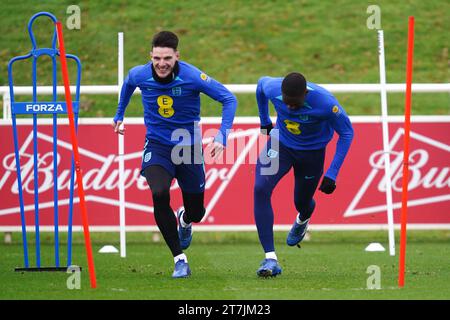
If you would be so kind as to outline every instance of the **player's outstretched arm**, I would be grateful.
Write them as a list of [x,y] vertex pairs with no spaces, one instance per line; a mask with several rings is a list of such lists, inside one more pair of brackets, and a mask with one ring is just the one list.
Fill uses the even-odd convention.
[[273,125],[269,115],[268,99],[264,92],[264,82],[268,78],[263,77],[258,80],[256,91],[256,99],[258,107],[260,121],[260,125],[261,133],[264,134],[269,135],[271,130],[273,129]]
[[333,128],[337,133],[339,137],[336,146],[336,151],[332,163],[325,174],[321,184],[319,190],[327,194],[331,194],[336,188],[336,179],[347,154],[350,148],[354,134],[353,128],[349,118],[342,107],[337,103],[336,105],[332,107],[330,122]]
[[222,152],[226,145],[227,141],[227,137],[232,127],[238,103],[234,94],[230,91],[221,83],[203,73],[201,73],[197,79],[199,91],[205,93],[206,95],[222,104],[222,119],[220,128],[212,143],[207,147],[211,147],[211,156],[216,157]]

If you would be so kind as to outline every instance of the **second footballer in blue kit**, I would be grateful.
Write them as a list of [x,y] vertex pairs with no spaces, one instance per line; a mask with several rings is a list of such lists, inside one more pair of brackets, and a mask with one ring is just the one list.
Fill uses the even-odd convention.
[[[326,171],[319,188],[323,193],[330,194],[335,190],[337,177],[353,139],[353,129],[349,119],[344,110],[335,97],[325,89],[313,83],[307,81],[303,75],[295,71],[282,78],[262,77],[257,84],[256,95],[262,132],[271,136],[265,148],[260,155],[256,167],[254,193],[254,215],[260,241],[265,253],[265,257],[256,273],[261,277],[276,276],[282,271],[275,253],[273,234],[274,214],[271,203],[272,192],[280,180],[293,168],[295,180],[294,195],[294,203],[298,213],[294,223],[287,237],[287,245],[292,246],[298,245],[304,238],[310,218],[316,206],[313,196],[323,174],[324,163],[326,146],[331,140],[335,131],[339,136],[335,153],[332,163]],[[269,114],[269,100],[273,104],[277,113],[276,125],[274,129]],[[277,164],[277,170],[270,172],[268,170],[275,160]]]

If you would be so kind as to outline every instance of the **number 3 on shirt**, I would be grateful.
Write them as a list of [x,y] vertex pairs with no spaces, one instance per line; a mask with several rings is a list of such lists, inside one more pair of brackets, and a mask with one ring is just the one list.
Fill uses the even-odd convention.
[[284,120],[285,126],[286,124],[286,129],[293,134],[297,135],[301,134],[300,125],[301,124],[290,120]]

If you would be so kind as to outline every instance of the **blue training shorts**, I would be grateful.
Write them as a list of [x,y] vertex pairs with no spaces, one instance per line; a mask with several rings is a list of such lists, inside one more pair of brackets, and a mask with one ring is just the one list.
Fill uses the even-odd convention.
[[182,191],[189,193],[200,193],[205,191],[205,174],[202,145],[181,146],[177,145],[173,146],[161,144],[158,141],[146,139],[142,158],[141,171],[141,175],[144,176],[144,170],[150,166],[157,165],[165,168],[172,177],[177,179],[179,185]]

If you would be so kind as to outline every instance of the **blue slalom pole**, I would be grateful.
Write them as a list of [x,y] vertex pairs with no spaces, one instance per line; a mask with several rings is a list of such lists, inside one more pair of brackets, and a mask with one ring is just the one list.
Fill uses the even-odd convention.
[[[58,204],[58,177],[57,172],[58,164],[57,141],[57,115],[55,112],[53,115],[53,166],[54,186],[53,190],[54,196],[54,238],[55,260],[55,266],[58,267],[60,266],[59,251],[59,227]],[[55,56],[52,56],[53,74],[53,100],[57,102],[57,69],[56,60]]]
[[[40,242],[39,219],[39,212],[38,181],[38,155],[37,132],[37,114],[33,114],[33,144],[34,182],[34,188],[35,222],[35,228],[36,250],[36,265],[38,268],[41,266],[40,261]],[[36,69],[37,59],[34,55],[32,66],[32,73],[33,95],[33,102],[37,102],[37,87],[36,89],[37,81],[37,74]]]
[[11,111],[12,117],[13,137],[14,143],[15,161],[17,174],[19,201],[22,235],[22,240],[24,256],[24,265],[27,269],[29,266],[29,261],[27,239],[26,224],[26,220],[24,210],[24,203],[23,198],[21,170],[19,150],[18,138],[16,118],[16,114],[13,107],[14,99],[13,76],[13,72],[12,68],[15,61],[27,59],[31,57],[31,53],[27,54],[29,55],[15,57],[9,61],[8,66],[8,76],[10,91]]
[[[71,167],[71,178],[70,182],[69,205],[68,230],[68,249],[67,266],[70,266],[72,263],[72,240],[73,208],[74,185],[75,177],[75,172],[74,159],[72,156]],[[77,78],[75,98],[76,101],[79,101],[80,90],[81,76],[81,63],[78,57],[68,54],[67,53],[66,57],[75,61],[77,65]],[[75,129],[77,132],[78,124],[78,116],[79,110],[78,106],[74,107],[75,123]]]
[[[74,184],[74,179],[75,179],[74,175],[75,171],[74,166],[74,160],[72,156],[71,167],[71,178],[70,182],[69,201],[69,206],[68,227],[68,249],[67,264],[68,268],[71,264],[72,260],[72,233],[73,211],[73,206]],[[75,122],[76,124],[76,119]]]
[[[39,269],[41,267],[40,252],[40,241],[39,218],[39,207],[38,184],[38,164],[37,131],[37,114],[33,113],[33,134],[34,142],[33,140],[34,166],[34,190],[35,212],[35,220],[36,252],[36,265]],[[33,61],[32,68],[33,101],[33,102],[37,102],[37,74],[36,70],[38,57],[43,54],[49,54],[49,52],[41,51],[37,48],[36,39],[33,33],[32,26],[35,19],[41,16],[48,16],[53,22],[57,21],[56,17],[50,13],[46,12],[40,12],[34,15],[33,15],[28,24],[28,30],[32,46]],[[56,46],[56,41],[57,35],[54,31],[52,42],[52,48],[54,53]],[[52,76],[55,80],[55,69]],[[55,206],[54,210],[57,210],[57,206]],[[56,86],[54,82],[52,86]],[[54,89],[54,95],[55,93],[55,87]],[[53,173],[56,175],[56,171]]]

